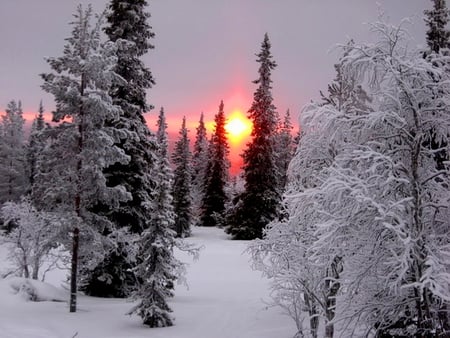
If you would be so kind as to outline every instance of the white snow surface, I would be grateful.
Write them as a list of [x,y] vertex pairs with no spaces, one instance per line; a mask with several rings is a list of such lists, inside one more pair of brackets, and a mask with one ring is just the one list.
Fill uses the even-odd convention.
[[[190,263],[187,277],[189,289],[177,285],[175,297],[170,301],[176,326],[165,328],[149,328],[143,325],[140,317],[124,315],[133,306],[129,300],[96,298],[78,295],[78,312],[69,314],[67,302],[56,302],[48,301],[30,302],[17,289],[25,280],[18,278],[8,278],[0,281],[0,338],[104,338],[149,338],[291,338],[296,332],[294,323],[290,318],[282,314],[279,308],[266,306],[265,301],[269,300],[268,281],[261,277],[260,272],[250,270],[250,256],[244,252],[249,242],[244,241],[231,241],[221,229],[193,228],[193,236],[186,241],[205,247],[200,252],[200,259],[194,262],[182,253],[179,253],[180,259]],[[32,281],[30,284],[39,297],[46,300],[58,300],[65,295],[68,300],[68,292],[62,288],[67,272],[59,270],[51,273],[48,278],[54,285]],[[0,267],[6,263],[6,256],[0,256]]]

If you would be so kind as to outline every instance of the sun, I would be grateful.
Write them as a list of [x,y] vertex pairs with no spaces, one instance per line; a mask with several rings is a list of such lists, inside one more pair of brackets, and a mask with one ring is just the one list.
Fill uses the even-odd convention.
[[228,118],[228,120],[225,126],[226,131],[227,131],[230,142],[235,143],[239,143],[245,138],[250,135],[252,127],[252,123],[242,112],[238,110],[234,110],[232,114]]

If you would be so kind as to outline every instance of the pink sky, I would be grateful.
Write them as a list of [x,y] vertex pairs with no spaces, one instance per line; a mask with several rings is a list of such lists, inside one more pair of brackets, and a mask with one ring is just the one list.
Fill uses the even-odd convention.
[[[414,0],[350,0],[328,1],[306,0],[231,0],[223,1],[201,0],[173,0],[149,1],[150,23],[156,35],[152,42],[156,47],[142,58],[156,79],[156,85],[147,92],[148,102],[156,107],[148,114],[149,128],[154,129],[154,121],[161,106],[165,109],[171,134],[179,129],[182,117],[186,116],[192,140],[201,111],[205,113],[205,121],[212,121],[222,99],[226,115],[237,109],[245,112],[249,109],[256,86],[251,82],[257,78],[258,65],[255,61],[265,32],[269,34],[274,59],[278,65],[272,74],[274,103],[281,115],[289,108],[294,125],[303,106],[312,99],[319,99],[319,90],[326,91],[327,85],[336,75],[333,66],[339,54],[334,47],[352,38],[357,42],[373,41],[374,36],[369,31],[368,23],[378,20],[381,7],[392,23],[397,24],[403,17],[412,17],[412,23],[409,29],[413,45],[424,45],[426,27],[423,21],[423,10],[432,7],[432,1]],[[42,81],[39,75],[50,70],[45,58],[51,56],[56,57],[62,54],[65,39],[70,35],[72,16],[77,5],[92,3],[96,12],[102,12],[109,0],[15,0],[11,1],[0,1],[0,40],[3,46],[0,56],[0,111],[5,108],[10,100],[22,100],[24,111],[35,112],[42,98],[46,111],[54,110],[53,97],[41,90]],[[232,157],[241,152],[237,149],[232,149]]]

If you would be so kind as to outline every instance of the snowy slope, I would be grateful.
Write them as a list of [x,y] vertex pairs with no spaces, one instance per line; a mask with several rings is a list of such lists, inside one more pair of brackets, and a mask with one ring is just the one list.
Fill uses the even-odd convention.
[[[261,278],[260,273],[250,270],[248,255],[243,253],[248,242],[229,241],[222,230],[196,228],[188,241],[204,246],[199,261],[189,263],[188,276],[189,290],[178,285],[175,298],[171,302],[175,318],[175,326],[167,328],[150,329],[142,325],[139,317],[123,315],[131,308],[131,303],[125,300],[113,299],[104,299],[79,296],[79,309],[77,313],[68,313],[68,304],[59,302],[28,302],[22,297],[14,294],[7,280],[0,281],[0,338],[51,338],[55,337],[100,338],[144,337],[161,338],[289,338],[297,331],[291,319],[281,314],[279,308],[267,308],[263,300],[268,300],[267,281]],[[61,273],[55,273],[49,278],[54,284],[58,277],[62,280],[65,276]],[[4,264],[4,257],[0,257],[0,264]],[[182,257],[186,261],[191,260],[187,257]]]

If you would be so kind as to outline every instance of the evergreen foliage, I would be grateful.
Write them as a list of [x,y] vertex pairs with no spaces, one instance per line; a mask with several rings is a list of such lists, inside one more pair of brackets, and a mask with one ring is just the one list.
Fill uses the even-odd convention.
[[1,118],[0,131],[0,205],[8,201],[19,201],[20,197],[27,191],[29,185],[26,173],[26,160],[24,142],[24,132],[23,128],[25,120],[24,121],[21,103],[13,100],[9,102],[4,114]]
[[[120,202],[132,199],[123,185],[107,185],[104,169],[118,162],[125,164],[130,158],[116,145],[123,131],[107,124],[107,122],[119,119],[121,114],[121,108],[114,104],[110,95],[111,84],[121,79],[112,70],[117,61],[115,44],[111,42],[101,43],[101,34],[102,16],[92,27],[91,22],[93,16],[91,7],[85,10],[80,5],[74,17],[72,34],[68,39],[61,57],[47,59],[53,72],[42,75],[44,82],[42,88],[55,96],[56,110],[53,114],[53,120],[58,123],[68,117],[71,119],[62,123],[56,128],[52,139],[43,155],[46,163],[41,175],[41,182],[45,181],[41,195],[45,208],[67,213],[71,218],[71,223],[65,225],[73,230],[72,273],[71,271],[71,312],[76,310],[77,251],[77,236],[80,232],[80,269],[84,275],[92,270],[116,244],[113,224],[103,215],[93,212],[97,205],[105,205],[112,209],[118,208]],[[105,237],[105,232],[112,235]]]
[[291,121],[290,112],[291,111],[287,110],[282,123],[280,123],[279,129],[276,135],[275,149],[274,153],[276,157],[275,164],[276,162],[279,179],[279,189],[280,193],[283,193],[287,182],[287,170],[290,162],[294,154],[295,148],[294,142],[292,134],[293,126]]
[[428,30],[426,34],[426,39],[429,49],[434,52],[438,54],[441,49],[447,49],[450,47],[449,43],[450,37],[450,33],[446,27],[449,21],[449,15],[450,13],[446,5],[446,0],[430,0],[433,1],[433,10],[424,10],[425,17],[425,21],[428,27]]
[[127,239],[121,240],[110,254],[106,256],[104,261],[96,268],[85,282],[84,291],[89,295],[108,297],[124,297],[129,296],[136,281],[131,269],[135,265],[134,256],[128,253],[137,250],[132,247],[135,240],[132,235],[140,235],[145,228],[153,208],[152,204],[154,189],[156,184],[153,173],[155,162],[156,145],[152,134],[146,124],[143,114],[151,108],[146,101],[146,90],[152,87],[155,83],[152,74],[140,58],[154,47],[149,41],[154,35],[147,21],[151,15],[145,11],[148,2],[141,0],[112,0],[108,6],[107,19],[107,25],[104,30],[110,40],[116,44],[117,48],[116,53],[117,61],[113,69],[124,81],[113,82],[110,92],[114,104],[121,107],[120,115],[116,118],[107,121],[108,125],[121,132],[114,144],[131,159],[127,162],[118,162],[104,169],[107,185],[111,186],[122,185],[132,194],[132,199],[121,201],[117,208],[112,209],[105,205],[98,205],[94,212],[104,214]]
[[122,184],[132,193],[133,199],[123,203],[109,217],[120,227],[129,226],[132,233],[141,233],[145,227],[146,219],[151,209],[149,202],[152,198],[152,192],[155,184],[152,178],[152,167],[155,161],[156,145],[152,134],[146,124],[143,114],[151,108],[146,102],[146,90],[152,87],[154,80],[150,71],[144,64],[140,58],[153,48],[149,41],[154,35],[147,21],[151,14],[144,12],[147,5],[145,0],[119,0],[111,0],[107,17],[108,24],[105,31],[110,40],[117,44],[117,61],[113,70],[125,80],[114,83],[110,91],[114,103],[122,108],[119,118],[107,122],[117,129],[124,131],[116,145],[124,151],[130,157],[130,161],[125,164],[117,163],[107,169],[108,184]]
[[[450,32],[447,28],[449,20],[450,13],[447,8],[445,0],[433,0],[433,9],[424,11],[425,15],[425,22],[429,28],[426,35],[427,44],[429,49],[424,52],[424,57],[430,61],[437,57],[435,54],[448,58],[450,45]],[[438,133],[434,129],[430,129],[427,135],[424,139],[424,145],[433,149],[437,169],[441,170],[445,168],[445,162],[449,159],[446,141],[437,137]],[[438,101],[442,93],[438,91],[432,93],[434,99]],[[448,72],[450,63],[447,61],[443,64],[439,63],[441,67],[446,67]],[[435,81],[439,81],[438,77]]]
[[176,244],[175,239],[176,232],[172,229],[175,223],[175,216],[172,203],[171,188],[172,176],[168,156],[168,143],[166,130],[167,126],[163,108],[161,108],[158,120],[157,142],[159,147],[156,167],[157,182],[155,200],[155,209],[139,241],[139,256],[141,260],[135,270],[140,285],[132,297],[139,300],[138,304],[130,310],[129,314],[136,313],[142,317],[144,324],[150,327],[164,327],[173,325],[173,319],[170,314],[172,311],[167,303],[167,298],[173,297],[173,289],[174,281],[180,276],[176,275],[185,268],[183,264],[174,257],[173,250]]
[[176,143],[174,151],[172,155],[172,161],[175,166],[174,173],[173,191],[172,191],[175,215],[175,225],[174,225],[177,236],[182,238],[190,236],[191,230],[191,226],[193,222],[192,210],[191,183],[192,174],[191,163],[191,154],[189,148],[189,144],[188,131],[186,127],[186,118],[183,116],[182,125],[179,134],[179,138]]
[[31,190],[32,190],[35,183],[35,176],[37,175],[39,163],[38,162],[41,157],[42,151],[44,150],[45,144],[44,128],[46,127],[45,122],[44,115],[44,108],[41,100],[38,111],[38,114],[33,121],[30,134],[27,150],[27,156],[29,175],[29,179]]
[[251,136],[252,138],[243,153],[244,167],[245,190],[236,200],[227,221],[229,226],[227,230],[235,239],[253,239],[262,237],[264,227],[271,221],[277,217],[280,200],[279,182],[275,154],[275,139],[278,117],[273,101],[271,90],[271,72],[276,66],[270,51],[271,46],[267,33],[263,41],[257,61],[260,65],[259,72],[259,78],[253,82],[259,85],[254,95],[254,99],[248,115],[253,124]]
[[201,214],[201,205],[205,191],[205,185],[207,177],[206,173],[209,159],[209,143],[207,137],[207,132],[204,121],[204,115],[202,112],[200,118],[196,131],[196,138],[194,144],[192,158],[192,196],[194,217],[198,220]]
[[209,159],[205,177],[205,193],[202,202],[202,213],[199,225],[204,226],[222,226],[225,210],[225,206],[228,199],[225,189],[228,182],[228,172],[230,165],[227,157],[229,153],[228,142],[225,127],[226,121],[223,101],[221,101],[218,112],[215,116],[215,128],[211,140],[209,150]]

